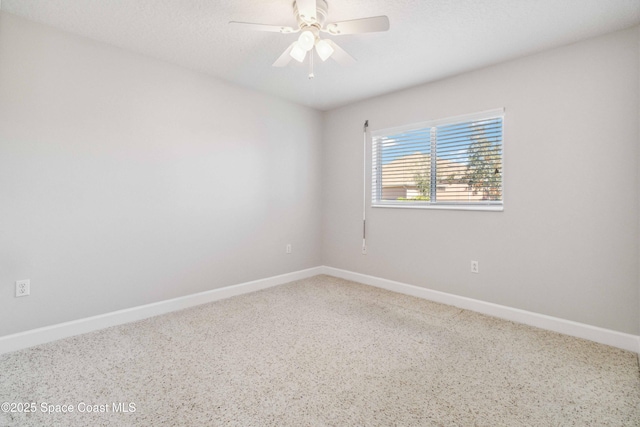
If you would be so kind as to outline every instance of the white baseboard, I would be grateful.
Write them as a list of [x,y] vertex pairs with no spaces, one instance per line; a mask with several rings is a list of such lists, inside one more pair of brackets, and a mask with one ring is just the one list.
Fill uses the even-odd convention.
[[612,346],[640,354],[640,336],[632,335],[563,319],[527,311],[464,297],[385,279],[331,267],[323,266],[322,273],[329,275],[364,284],[445,304],[520,323]]
[[256,291],[321,274],[325,274],[384,289],[466,309],[496,317],[553,331],[635,352],[640,354],[640,336],[633,335],[509,307],[446,293],[390,280],[326,266],[321,266],[226,287],[159,302],[76,320],[0,337],[0,354],[6,353],[68,337],[122,324],[136,321],[206,303]]
[[76,320],[0,337],[0,354],[6,353],[72,336],[126,323],[132,322],[206,303],[260,290],[290,282],[322,274],[322,266],[308,269],[212,290],[168,300]]

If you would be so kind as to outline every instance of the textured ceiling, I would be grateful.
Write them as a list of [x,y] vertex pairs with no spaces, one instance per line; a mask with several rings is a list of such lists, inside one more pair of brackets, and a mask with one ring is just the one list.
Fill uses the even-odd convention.
[[343,67],[331,60],[315,65],[315,79],[307,80],[307,67],[294,62],[287,68],[271,68],[274,61],[298,35],[248,31],[230,27],[227,23],[231,20],[296,26],[292,11],[292,0],[1,0],[0,10],[87,37],[188,67],[246,87],[276,95],[303,105],[325,110],[361,99],[435,80],[542,50],[628,27],[640,22],[640,0],[328,0],[330,22],[387,14],[392,28],[387,32],[331,37],[359,61],[355,66]]

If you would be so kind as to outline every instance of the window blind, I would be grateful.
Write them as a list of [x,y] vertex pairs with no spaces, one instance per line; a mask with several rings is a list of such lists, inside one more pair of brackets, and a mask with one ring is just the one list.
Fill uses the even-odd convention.
[[372,201],[374,206],[418,207],[481,207],[501,208],[503,200],[503,109],[493,111],[382,130],[372,133],[373,156],[372,167]]

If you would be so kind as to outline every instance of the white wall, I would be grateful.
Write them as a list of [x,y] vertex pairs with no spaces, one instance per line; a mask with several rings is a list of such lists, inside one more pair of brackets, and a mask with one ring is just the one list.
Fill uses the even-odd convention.
[[[640,333],[638,274],[639,247],[638,162],[639,157],[638,76],[638,27],[421,86],[326,112],[323,160],[323,261],[327,265],[633,334]],[[361,255],[362,154],[362,126],[368,118],[371,130],[492,109],[505,106],[505,212],[368,208],[368,256]],[[479,260],[480,274],[470,274],[471,259]],[[370,183],[365,190],[370,205]]]
[[[313,110],[239,88],[175,66],[58,31],[0,12],[0,336],[39,327],[320,265],[320,164],[321,114]],[[14,298],[14,280],[31,278],[31,297]],[[294,254],[285,255],[285,244],[293,243]]]

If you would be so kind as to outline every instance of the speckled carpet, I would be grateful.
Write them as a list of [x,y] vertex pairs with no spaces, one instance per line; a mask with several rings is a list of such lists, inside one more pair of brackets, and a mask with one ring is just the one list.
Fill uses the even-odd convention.
[[11,353],[0,356],[0,402],[10,402],[15,412],[0,412],[0,425],[15,426],[386,426],[640,426],[640,377],[636,354],[622,350],[331,277],[317,277]]

